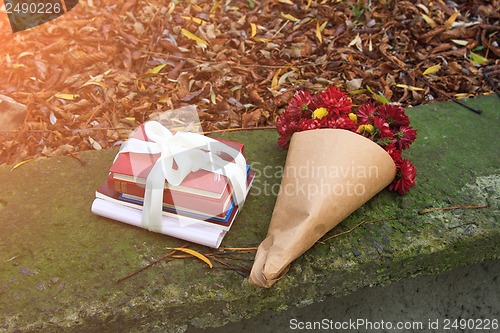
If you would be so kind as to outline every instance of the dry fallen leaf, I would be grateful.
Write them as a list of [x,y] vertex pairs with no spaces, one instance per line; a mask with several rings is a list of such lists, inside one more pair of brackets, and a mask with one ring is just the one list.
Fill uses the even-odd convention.
[[477,66],[483,65],[487,63],[488,61],[488,59],[482,56],[471,51],[469,55],[470,55],[471,63],[472,65]]
[[425,89],[413,86],[411,86],[403,84],[398,84],[395,86],[402,88],[408,89],[412,91],[424,91]]
[[183,28],[181,31],[184,36],[196,42],[200,47],[205,48],[209,45],[208,42],[192,33],[188,30]]
[[100,144],[95,140],[93,138],[89,136],[88,139],[90,143],[93,148],[93,149],[97,150],[101,150],[102,148],[101,144]]
[[[418,76],[426,77],[431,84],[447,91],[449,97],[466,93],[476,95],[487,93],[499,84],[497,34],[498,17],[491,1],[401,1],[394,5],[363,1],[267,1],[246,0],[205,2],[142,2],[128,0],[118,7],[112,0],[100,0],[99,5],[76,6],[70,16],[65,15],[50,23],[22,32],[23,43],[19,43],[19,34],[5,34],[0,37],[0,91],[30,108],[24,124],[17,133],[0,133],[0,164],[13,164],[45,154],[64,154],[64,145],[72,145],[76,152],[87,149],[105,148],[127,138],[128,133],[155,113],[175,109],[187,103],[196,105],[204,131],[251,126],[271,126],[297,89],[304,87],[319,91],[329,84],[347,89],[355,105],[369,100],[397,102],[406,107],[426,103],[429,96],[438,101],[448,100],[444,95],[427,93],[428,89]],[[482,69],[488,70],[490,83],[481,73]],[[257,121],[257,109],[263,110]]]
[[71,101],[76,99],[81,95],[77,94],[73,94],[61,93],[56,93],[54,96],[58,98],[64,99],[65,100],[69,100]]
[[148,72],[143,76],[146,78],[147,78],[158,75],[161,71],[166,65],[167,64],[162,64],[157,66],[152,69],[148,70]]
[[316,36],[319,42],[322,43],[323,41],[322,33],[319,23],[319,21],[317,21],[316,24],[316,31],[315,29]]
[[425,14],[421,14],[422,18],[432,27],[434,28],[438,25],[437,24],[432,18]]
[[362,51],[362,40],[359,33],[351,41],[348,45],[349,46],[356,46],[356,48],[360,51]]
[[436,73],[441,67],[441,65],[437,64],[439,65],[435,65],[428,68],[423,72],[423,75],[430,75]]
[[251,37],[255,37],[257,32],[257,27],[255,23],[250,23],[251,29]]
[[18,163],[13,166],[10,170],[11,171],[12,171],[27,163],[32,161],[36,159],[32,158],[31,159],[25,160]]
[[297,18],[292,15],[287,13],[281,12],[281,16],[284,18],[293,22],[298,22],[301,20]]
[[357,78],[347,81],[346,82],[346,86],[348,91],[351,92],[357,90],[361,88],[363,79]]
[[246,128],[253,127],[257,126],[260,119],[262,113],[262,109],[258,109],[248,113],[244,113],[242,116],[242,128]]
[[207,257],[200,253],[194,250],[186,248],[176,247],[178,248],[172,248],[172,250],[183,252],[191,255],[199,259],[204,262],[211,268],[213,267],[213,265],[209,259]]
[[448,20],[444,24],[447,29],[451,29],[453,24],[457,18],[460,13],[458,11],[454,13],[453,13]]

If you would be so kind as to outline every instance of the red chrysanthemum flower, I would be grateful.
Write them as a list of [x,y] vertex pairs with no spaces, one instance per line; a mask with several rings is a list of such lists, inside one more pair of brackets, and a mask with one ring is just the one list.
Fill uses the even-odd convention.
[[290,136],[280,136],[277,141],[279,146],[284,149],[287,150],[289,147],[291,138],[291,134]]
[[339,118],[329,120],[326,127],[329,128],[334,128],[347,130],[355,132],[358,128],[357,124],[346,115],[338,117]]
[[402,158],[402,151],[410,146],[416,138],[416,131],[409,124],[410,120],[401,106],[389,105],[376,106],[371,103],[364,103],[354,114],[352,108],[351,101],[347,94],[334,87],[329,87],[323,92],[312,95],[308,90],[300,90],[293,96],[286,110],[280,114],[276,122],[277,131],[280,135],[278,143],[283,149],[288,149],[292,135],[296,132],[325,128],[343,129],[362,135],[378,144],[390,155],[396,166],[397,173],[394,180],[389,186],[389,190],[396,191],[400,194],[406,193],[415,183],[416,173],[415,168],[410,161]]
[[304,113],[308,112],[310,117],[310,112],[313,112],[311,105],[313,98],[309,90],[301,90],[296,92],[290,101],[288,107],[286,111],[288,115],[298,120],[298,119],[302,117]]
[[291,137],[295,132],[299,130],[298,126],[298,122],[294,120],[289,120],[285,114],[287,112],[283,112],[277,120],[276,125],[277,130],[280,135],[278,142],[279,146],[285,149],[288,149]]
[[416,130],[415,130],[410,126],[401,126],[394,135],[397,141],[397,145],[400,150],[404,150],[408,148],[409,148],[416,138]]
[[390,129],[390,127],[383,117],[374,116],[373,123],[374,127],[378,130],[377,132],[379,136],[382,140],[392,140],[394,137],[394,135]]
[[409,191],[410,188],[415,185],[416,171],[415,167],[409,160],[405,159],[400,163],[398,167],[399,169],[393,182],[389,186],[389,190],[396,191],[401,195]]
[[373,122],[373,118],[375,111],[375,105],[369,102],[360,106],[356,114],[358,121],[359,124],[372,124]]
[[395,164],[398,165],[402,162],[402,159],[401,150],[399,150],[394,142],[391,142],[391,143],[384,147],[384,148],[386,151],[392,158]]
[[392,127],[404,126],[408,126],[410,122],[409,118],[406,114],[405,110],[400,106],[388,104],[378,106],[375,110],[375,114],[385,119],[388,124]]
[[301,119],[298,125],[298,130],[301,131],[311,130],[316,129],[323,128],[322,125],[322,123],[320,119],[313,118],[309,118],[309,119],[304,118],[302,119]]
[[317,95],[314,103],[316,107],[324,107],[328,109],[329,113],[337,115],[346,114],[351,113],[351,100],[346,93],[337,88],[331,86],[323,92]]

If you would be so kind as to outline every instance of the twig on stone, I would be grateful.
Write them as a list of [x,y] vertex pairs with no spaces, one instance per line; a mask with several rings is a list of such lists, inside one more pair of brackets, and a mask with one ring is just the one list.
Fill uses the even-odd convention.
[[[243,277],[247,278],[248,274],[243,273],[241,268],[234,267],[218,266],[213,266],[213,269],[221,269],[234,271],[236,272]],[[245,271],[250,271],[250,269],[246,268],[245,267]]]
[[74,153],[69,153],[68,155],[78,160],[82,166],[85,166],[86,162],[79,157],[78,156],[76,152]]
[[470,206],[456,206],[442,207],[430,209],[422,210],[419,211],[418,214],[421,215],[437,211],[449,210],[460,209],[482,209],[490,207],[490,205],[484,205],[474,206],[468,205]]
[[223,247],[218,249],[221,251],[240,251],[253,252],[257,251],[257,247]]
[[350,233],[354,230],[361,226],[372,223],[388,221],[395,220],[399,219],[397,218],[385,218],[381,219],[378,219],[366,221],[363,221],[359,223],[353,227],[347,230],[334,235],[328,237],[322,240],[320,240],[316,243],[320,243],[323,244],[327,241],[336,237]]
[[[233,260],[246,261],[246,259],[229,256],[228,254],[245,253],[255,252],[258,249],[255,247],[248,247],[236,248],[226,247],[224,248],[220,248],[218,252],[208,253],[203,255],[223,265],[225,267],[212,267],[215,268],[221,268],[235,271],[239,274],[245,277],[248,276],[244,273],[250,270],[248,267],[237,265],[232,265],[218,258],[223,258]],[[173,259],[179,259],[192,258],[192,255],[182,254],[174,255],[179,251],[175,249],[163,256],[155,260],[143,267],[129,274],[114,281],[116,283],[120,282],[134,276],[148,268],[168,258]],[[180,248],[186,248],[188,244],[187,243]]]
[[261,126],[263,127],[259,127],[239,128],[231,128],[218,130],[214,130],[200,133],[205,135],[208,134],[216,133],[231,132],[242,131],[259,130],[272,129],[276,129],[276,126]]
[[458,104],[463,107],[468,109],[468,110],[472,111],[477,114],[481,114],[482,110],[472,107],[460,101],[459,100],[443,91],[432,84],[426,79],[425,78],[421,78],[422,81],[429,87],[436,92],[444,96],[452,101],[457,104]]
[[238,257],[233,256],[224,254],[223,253],[219,254],[220,253],[216,253],[212,254],[206,254],[204,255],[210,258],[214,258],[213,257],[226,259],[238,261],[253,261],[253,259],[244,258]]
[[500,97],[500,93],[496,87],[495,84],[489,75],[488,71],[484,68],[483,69],[483,75],[487,81],[492,87],[494,91],[497,95],[499,97]]
[[[147,265],[138,270],[135,271],[125,276],[114,281],[116,283],[120,282],[134,276],[148,268],[170,257],[175,253],[177,252],[177,250],[173,250],[165,255],[157,259],[156,259]],[[186,244],[181,247],[185,247],[189,244]]]
[[3,261],[6,262],[12,261],[19,257],[19,255],[17,255],[12,257],[9,259]]
[[246,277],[246,276],[245,272],[249,272],[251,270],[247,267],[246,267],[238,265],[231,265],[215,257],[212,257],[211,259],[223,265],[223,267],[219,267],[219,266],[213,268],[216,268],[227,269],[236,271],[237,273],[244,277]]

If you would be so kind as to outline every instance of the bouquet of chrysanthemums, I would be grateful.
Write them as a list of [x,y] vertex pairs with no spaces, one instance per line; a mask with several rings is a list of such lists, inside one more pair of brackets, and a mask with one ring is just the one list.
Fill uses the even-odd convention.
[[334,87],[329,87],[324,91],[313,95],[307,90],[300,90],[294,95],[285,111],[280,114],[276,124],[279,135],[278,144],[288,150],[282,181],[266,239],[259,245],[249,282],[269,288],[286,272],[291,262],[307,250],[325,234],[384,188],[403,194],[415,185],[416,169],[409,160],[402,157],[402,151],[410,147],[416,138],[416,131],[410,125],[410,119],[402,107],[390,104],[376,106],[372,103],[367,103],[354,110],[347,94]]

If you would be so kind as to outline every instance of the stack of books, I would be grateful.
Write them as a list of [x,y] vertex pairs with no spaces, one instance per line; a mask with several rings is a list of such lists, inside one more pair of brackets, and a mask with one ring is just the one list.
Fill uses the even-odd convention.
[[[198,170],[187,175],[180,185],[174,186],[165,182],[163,194],[163,201],[162,224],[151,231],[154,231],[188,241],[215,248],[219,247],[222,240],[231,227],[240,208],[234,198],[231,184],[226,176],[221,176],[205,170]],[[96,192],[96,197],[91,207],[92,212],[98,215],[135,226],[141,227],[143,203],[147,176],[156,162],[160,155],[125,152],[118,154],[109,171],[108,177],[99,187]],[[226,140],[218,140],[243,154],[244,145],[240,143]],[[133,138],[149,141],[142,125],[134,133]],[[247,195],[256,174],[247,166]]]

